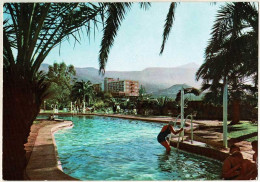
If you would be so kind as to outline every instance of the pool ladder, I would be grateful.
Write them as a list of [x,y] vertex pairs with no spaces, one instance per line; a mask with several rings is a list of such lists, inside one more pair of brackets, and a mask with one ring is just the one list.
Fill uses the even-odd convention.
[[[186,122],[190,117],[191,127],[191,145],[193,142],[193,124],[192,119],[193,121],[193,115],[187,115],[184,121],[183,125],[184,127]],[[177,149],[179,149],[179,144],[181,136],[182,136],[182,140],[183,142],[184,132],[183,130],[183,136],[181,131],[181,134],[180,132],[178,138]],[[174,125],[174,129],[176,126],[177,120],[179,119],[181,115],[178,115],[176,118]]]

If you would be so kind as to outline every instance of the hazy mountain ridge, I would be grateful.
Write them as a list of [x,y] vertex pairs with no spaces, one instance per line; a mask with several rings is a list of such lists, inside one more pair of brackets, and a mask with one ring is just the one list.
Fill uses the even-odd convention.
[[168,88],[164,89],[154,92],[150,93],[155,97],[159,97],[163,96],[166,97],[170,97],[175,98],[177,94],[182,87],[184,88],[188,88],[192,87],[186,84],[177,84],[175,85],[174,85]]
[[[89,80],[93,83],[103,83],[104,77],[118,78],[122,80],[126,79],[139,81],[139,84],[144,86],[148,93],[155,92],[165,89],[177,84],[185,84],[194,87],[199,88],[201,83],[195,80],[195,74],[199,67],[196,63],[192,63],[184,65],[177,67],[166,68],[160,67],[149,67],[141,71],[106,71],[105,76],[99,75],[99,70],[95,68],[91,67],[79,68],[75,67],[77,79],[86,81]],[[41,64],[40,70],[48,71],[48,64]]]

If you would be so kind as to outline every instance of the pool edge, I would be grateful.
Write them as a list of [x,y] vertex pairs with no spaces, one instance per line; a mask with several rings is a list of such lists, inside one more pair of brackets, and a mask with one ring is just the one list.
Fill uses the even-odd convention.
[[[226,159],[225,158],[229,156],[228,152],[227,151],[223,151],[217,150],[212,143],[208,144],[211,146],[215,148],[213,148],[209,147],[203,147],[203,149],[199,146],[195,146],[186,142],[180,142],[180,149],[185,151],[188,152],[211,158],[219,161],[222,162]],[[66,116],[93,116],[108,117],[124,119],[130,119],[143,121],[150,122],[163,123],[167,123],[172,119],[167,119],[165,120],[161,118],[149,118],[137,116],[117,114],[107,114],[87,113],[74,114],[68,113],[55,113],[55,115]],[[190,123],[186,123],[187,127],[186,125],[185,129],[189,135],[190,133]],[[195,140],[202,142],[206,144],[207,142],[201,140],[201,138],[194,134],[194,136]],[[195,130],[199,127],[197,123],[193,123],[193,129]],[[50,115],[50,113],[40,113],[40,115]],[[175,145],[173,140],[171,144],[171,146],[176,147],[176,143]],[[204,149],[210,153],[205,152],[200,152]],[[188,148],[192,148],[192,151],[188,150]],[[189,145],[192,147],[187,147],[187,145]]]
[[38,131],[38,135],[35,141],[35,143],[29,160],[25,170],[26,176],[29,180],[67,180],[78,181],[79,179],[74,178],[64,173],[62,170],[57,151],[56,143],[54,137],[54,133],[60,129],[73,127],[73,125],[72,121],[65,121],[61,123],[57,123],[45,126]]
[[[190,141],[182,141],[184,142],[179,142],[179,149],[187,152],[195,154],[206,157],[223,162],[229,155],[228,153],[220,151],[211,147],[200,145],[195,144],[191,144]],[[177,141],[171,141],[171,146],[175,148],[177,148]],[[200,143],[205,145],[205,143],[200,142]]]

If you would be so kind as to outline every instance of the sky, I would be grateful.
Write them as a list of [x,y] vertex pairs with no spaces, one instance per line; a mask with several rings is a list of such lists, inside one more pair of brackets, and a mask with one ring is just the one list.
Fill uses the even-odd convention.
[[[204,60],[204,51],[210,38],[211,29],[214,23],[215,18],[220,5],[224,3],[218,2],[215,6],[208,2],[182,2],[177,5],[174,23],[164,50],[163,54],[159,55],[162,39],[164,23],[169,9],[169,2],[153,2],[151,7],[147,10],[140,9],[139,5],[135,3],[124,19],[119,29],[112,48],[111,48],[106,67],[106,71],[140,71],[148,67],[175,67],[190,63],[202,64]],[[68,42],[66,41],[61,44],[60,53],[59,52],[59,46],[52,50],[46,58],[44,62],[50,64],[64,62],[67,64],[72,64],[76,67],[90,67],[99,68],[98,57],[102,35],[102,28],[100,31],[92,34],[90,38],[86,36],[81,37],[81,41],[74,46],[74,41]]]

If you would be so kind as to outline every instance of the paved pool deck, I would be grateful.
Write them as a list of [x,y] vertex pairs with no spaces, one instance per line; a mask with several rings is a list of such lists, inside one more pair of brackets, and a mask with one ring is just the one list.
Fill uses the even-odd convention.
[[[55,122],[45,121],[41,121],[44,123],[40,128],[31,126],[31,133],[34,135],[31,135],[30,142],[26,144],[28,162],[26,167],[25,176],[26,180],[63,180],[67,181],[71,180],[76,181],[77,179],[70,176],[62,172],[61,164],[58,158],[56,144],[53,135],[58,129],[65,128],[73,127],[73,123],[71,121]],[[37,133],[37,135],[34,134]]]
[[[69,176],[62,172],[61,164],[58,158],[56,145],[53,135],[57,130],[64,128],[68,128],[73,127],[73,123],[70,121],[58,121],[42,120],[40,123],[32,125],[31,130],[30,136],[28,138],[28,142],[29,143],[25,144],[26,155],[28,162],[26,169],[26,180],[73,180],[79,180],[70,176]],[[200,130],[200,126],[208,125],[216,126],[220,126],[223,124],[218,121],[194,121],[196,130],[194,132],[194,141],[192,145],[189,137],[189,133],[188,131],[184,141],[179,144],[179,149],[184,150],[198,154],[202,155],[222,161],[228,156],[228,150],[222,147],[222,133],[212,133],[212,131]],[[142,117],[122,115],[116,114],[112,115],[100,114],[84,114],[87,115],[94,115],[101,116],[114,117],[126,119],[133,119],[154,122],[167,123],[174,118],[168,117]],[[252,160],[253,151],[252,151],[250,142],[243,141],[236,143],[241,146],[241,150],[245,158]],[[176,147],[177,145],[176,139],[171,141],[172,146]],[[186,127],[188,129],[189,127],[189,123]],[[218,136],[214,137],[211,136]]]

